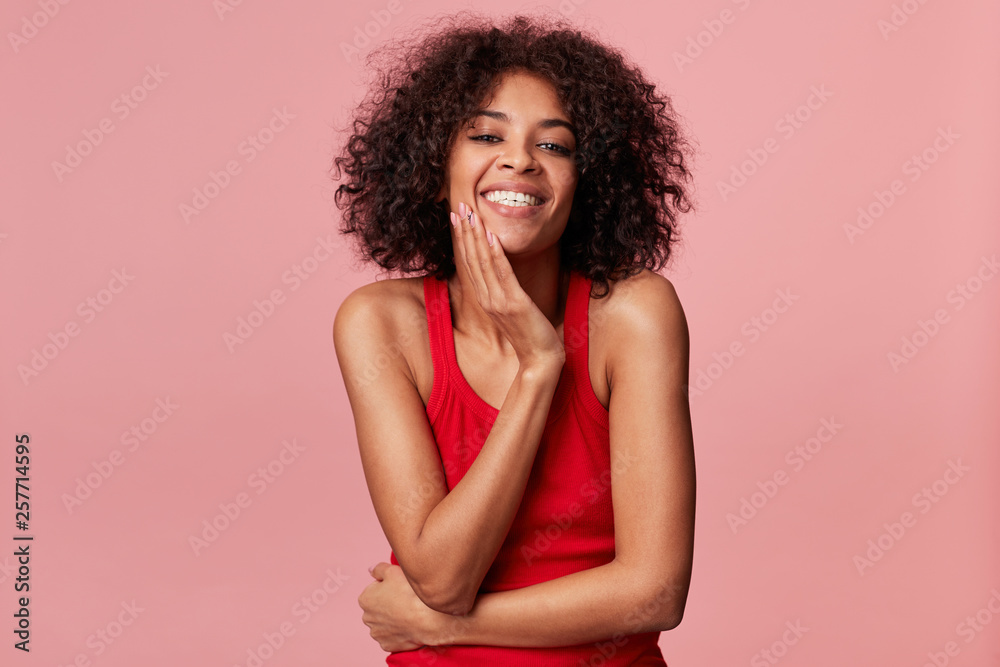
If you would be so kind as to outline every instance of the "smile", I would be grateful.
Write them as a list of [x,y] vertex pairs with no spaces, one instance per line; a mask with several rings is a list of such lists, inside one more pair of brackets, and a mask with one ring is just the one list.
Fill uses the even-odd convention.
[[536,206],[541,205],[542,201],[536,197],[528,194],[517,192],[497,190],[486,192],[484,196],[488,201],[508,206],[515,207]]

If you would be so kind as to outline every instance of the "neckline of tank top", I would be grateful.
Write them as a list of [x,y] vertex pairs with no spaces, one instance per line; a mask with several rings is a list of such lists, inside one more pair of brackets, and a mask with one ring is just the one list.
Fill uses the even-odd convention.
[[[574,383],[581,382],[581,376],[590,384],[588,363],[579,361],[588,359],[589,332],[586,328],[590,281],[579,272],[571,270],[564,313],[563,330],[563,339],[566,352],[566,361],[561,372],[546,421],[547,425],[557,420],[569,405]],[[440,343],[443,349],[450,380],[465,405],[481,418],[492,423],[500,411],[483,399],[472,387],[461,371],[457,361],[448,285],[447,281],[428,276],[433,283],[436,298],[448,307],[438,308],[441,329],[440,334],[443,338]],[[600,408],[604,409],[595,396],[594,400]],[[569,329],[571,337],[567,339],[566,334]]]

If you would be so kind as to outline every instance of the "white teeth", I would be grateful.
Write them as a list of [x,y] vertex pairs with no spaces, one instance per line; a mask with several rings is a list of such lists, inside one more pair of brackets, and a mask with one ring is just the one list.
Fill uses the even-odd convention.
[[485,197],[490,201],[514,207],[523,206],[533,206],[541,204],[541,200],[531,195],[519,192],[505,191],[499,191],[496,190],[485,193]]

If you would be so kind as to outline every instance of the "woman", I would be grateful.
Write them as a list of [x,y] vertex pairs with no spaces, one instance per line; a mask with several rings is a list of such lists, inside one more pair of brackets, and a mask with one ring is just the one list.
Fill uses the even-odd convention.
[[658,275],[676,238],[676,215],[691,208],[682,184],[689,178],[682,141],[670,106],[620,54],[571,29],[520,16],[501,26],[464,14],[440,21],[432,35],[408,44],[391,44],[379,54],[389,59],[373,95],[360,108],[344,154],[333,163],[349,177],[335,195],[345,212],[342,232],[355,235],[361,255],[387,269],[418,273],[418,277],[381,280],[353,291],[339,308],[332,333],[356,424],[361,458],[373,505],[393,553],[371,570],[374,580],[359,597],[363,619],[394,665],[666,665],[657,644],[660,631],[675,628],[683,614],[692,568],[695,480],[691,425],[687,399],[688,333],[682,309],[670,281]]

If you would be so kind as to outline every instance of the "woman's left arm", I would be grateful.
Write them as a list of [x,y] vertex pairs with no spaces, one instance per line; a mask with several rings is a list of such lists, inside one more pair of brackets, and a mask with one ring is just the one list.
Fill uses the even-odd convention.
[[[455,644],[536,647],[571,645],[622,637],[635,633],[673,629],[682,619],[692,568],[696,484],[692,431],[688,398],[689,335],[684,314],[671,282],[656,273],[646,272],[614,286],[621,290],[612,317],[605,318],[603,333],[607,340],[610,395],[609,411],[611,486],[615,532],[616,557],[607,564],[518,589],[479,595],[472,610],[465,616],[450,616],[427,608],[403,589],[409,586],[397,567],[382,562],[373,570],[382,594],[373,593],[365,622],[372,626],[395,614],[408,614],[405,630],[412,645],[389,644],[388,650],[407,650],[413,646]],[[403,631],[402,618],[396,617],[397,631]]]

